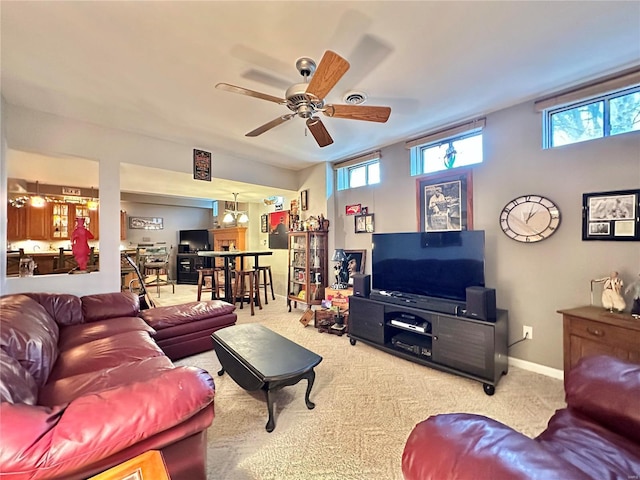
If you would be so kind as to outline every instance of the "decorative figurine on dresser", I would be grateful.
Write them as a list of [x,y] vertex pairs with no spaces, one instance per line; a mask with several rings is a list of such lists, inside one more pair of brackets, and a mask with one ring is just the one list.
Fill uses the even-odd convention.
[[624,284],[617,271],[612,271],[609,277],[591,280],[592,288],[594,283],[604,283],[602,295],[602,306],[612,312],[615,311],[620,312],[624,311],[626,304],[621,292]]
[[633,302],[631,312],[632,316],[636,318],[640,318],[640,273],[638,279],[629,285],[625,291],[625,295],[633,291]]

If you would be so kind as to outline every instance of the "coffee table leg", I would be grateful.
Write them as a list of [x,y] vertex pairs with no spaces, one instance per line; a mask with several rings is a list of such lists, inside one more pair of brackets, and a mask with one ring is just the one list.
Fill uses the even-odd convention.
[[307,378],[308,382],[308,383],[305,396],[305,402],[308,409],[312,409],[315,408],[315,404],[309,400],[310,393],[315,379],[315,373],[313,369],[305,376]]
[[268,387],[265,391],[266,395],[268,410],[268,421],[266,425],[266,431],[270,433],[275,429],[275,421],[273,415],[273,400]]
[[223,366],[217,373],[218,376],[222,376],[225,372],[225,370]]

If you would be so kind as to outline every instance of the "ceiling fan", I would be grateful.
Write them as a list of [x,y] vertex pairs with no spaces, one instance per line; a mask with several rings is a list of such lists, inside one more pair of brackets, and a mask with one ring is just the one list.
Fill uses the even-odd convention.
[[286,90],[284,99],[226,83],[217,83],[216,88],[227,91],[269,101],[286,106],[292,113],[284,114],[246,134],[249,137],[255,137],[297,116],[306,119],[306,125],[320,147],[324,147],[332,144],[333,140],[317,114],[321,112],[329,117],[385,123],[391,114],[391,108],[383,106],[367,106],[348,104],[325,104],[324,99],[350,67],[349,62],[331,50],[326,50],[318,66],[312,59],[305,57],[296,60],[296,67],[304,79],[304,83],[293,84]]

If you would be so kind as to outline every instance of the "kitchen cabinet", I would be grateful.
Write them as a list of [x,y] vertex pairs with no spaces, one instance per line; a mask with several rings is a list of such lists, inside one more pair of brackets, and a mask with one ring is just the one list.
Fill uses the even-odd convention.
[[9,204],[7,207],[7,240],[8,242],[24,240],[26,237],[26,207],[19,208]]
[[49,240],[51,231],[51,221],[52,213],[51,206],[48,204],[43,207],[33,207],[29,205],[24,206],[25,211],[26,221],[25,239],[30,240]]

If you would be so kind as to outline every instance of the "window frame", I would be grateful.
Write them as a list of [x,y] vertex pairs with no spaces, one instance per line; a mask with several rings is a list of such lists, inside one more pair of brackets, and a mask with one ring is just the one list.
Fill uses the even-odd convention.
[[[381,156],[379,152],[375,152],[375,153],[361,157],[361,162],[358,158],[338,163],[334,165],[334,169],[336,172],[336,181],[337,191],[341,191],[346,190],[365,187],[379,184],[382,180],[380,174],[380,160]],[[351,186],[351,173],[355,170],[364,167],[365,177],[365,182],[363,185]],[[369,177],[369,168],[373,165],[378,165],[379,173],[377,182],[371,184]]]
[[[633,130],[611,134],[612,127],[611,122],[611,111],[610,102],[615,99],[636,93],[640,93],[640,85],[625,87],[603,94],[586,98],[562,105],[554,106],[542,110],[543,128],[543,149],[549,149],[558,148],[594,140],[640,131],[640,130]],[[557,114],[580,108],[589,105],[598,104],[603,103],[602,114],[603,127],[601,136],[564,143],[560,145],[553,145],[553,122],[552,117]]]
[[482,151],[482,158],[481,162],[474,163],[455,166],[448,168],[446,166],[441,169],[428,172],[425,172],[424,163],[424,151],[433,148],[452,143],[469,138],[480,136],[482,140],[482,150],[484,146],[483,128],[473,128],[461,133],[446,137],[426,143],[414,146],[410,149],[411,155],[411,176],[430,175],[449,171],[453,171],[460,168],[471,168],[475,165],[480,164],[484,162],[484,152]]

